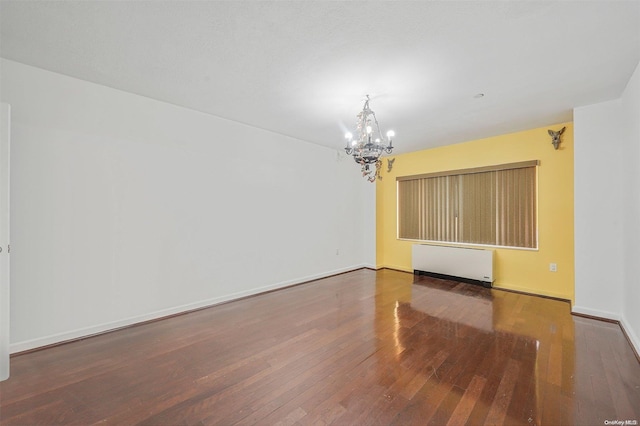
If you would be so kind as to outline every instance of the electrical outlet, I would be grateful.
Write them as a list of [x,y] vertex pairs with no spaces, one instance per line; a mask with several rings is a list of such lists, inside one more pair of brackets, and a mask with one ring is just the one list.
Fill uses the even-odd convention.
[[550,263],[549,266],[549,271],[552,272],[557,272],[557,264],[555,263]]

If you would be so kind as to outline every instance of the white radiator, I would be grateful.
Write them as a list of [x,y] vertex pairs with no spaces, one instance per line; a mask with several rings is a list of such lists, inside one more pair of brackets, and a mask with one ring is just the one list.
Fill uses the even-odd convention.
[[494,251],[492,250],[452,247],[431,245],[415,244],[412,250],[412,267],[414,271],[420,271],[469,279],[489,283],[494,282],[493,273],[493,261]]

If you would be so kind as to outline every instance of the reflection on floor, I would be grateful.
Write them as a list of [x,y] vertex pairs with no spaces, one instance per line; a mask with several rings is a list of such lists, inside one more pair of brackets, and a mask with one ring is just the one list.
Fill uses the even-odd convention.
[[570,316],[568,303],[399,272],[361,270],[266,294],[12,358],[11,379],[0,384],[0,421],[4,424],[90,424],[102,421],[111,424],[379,424],[521,424],[526,425],[603,424],[607,420],[640,420],[640,364],[617,324]]

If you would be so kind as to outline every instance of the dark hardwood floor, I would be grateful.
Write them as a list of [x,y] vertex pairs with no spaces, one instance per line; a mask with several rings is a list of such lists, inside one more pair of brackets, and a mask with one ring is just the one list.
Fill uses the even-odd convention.
[[337,425],[485,424],[530,425],[603,425],[612,420],[640,420],[640,365],[618,324],[571,316],[568,303],[388,270],[361,270],[56,347],[12,357],[10,379],[0,384],[0,422],[4,425],[65,424],[164,425],[184,424]]

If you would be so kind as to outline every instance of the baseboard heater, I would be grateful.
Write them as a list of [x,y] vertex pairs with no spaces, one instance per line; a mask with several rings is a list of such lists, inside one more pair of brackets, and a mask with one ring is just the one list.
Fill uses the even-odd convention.
[[480,284],[486,287],[491,287],[494,280],[493,273],[493,265],[494,251],[487,249],[479,249],[443,246],[423,244],[414,244],[412,250],[412,267],[415,274],[427,275],[436,277]]

